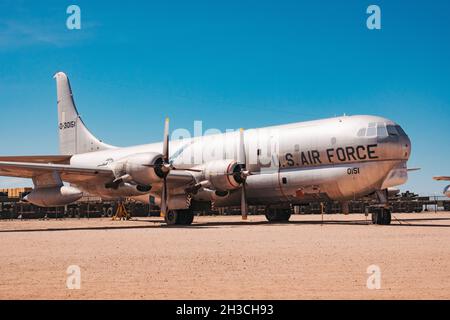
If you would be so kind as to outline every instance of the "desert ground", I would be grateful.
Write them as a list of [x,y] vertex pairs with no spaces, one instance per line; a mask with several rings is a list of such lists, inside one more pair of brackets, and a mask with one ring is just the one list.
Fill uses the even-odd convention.
[[[414,214],[394,214],[391,226],[369,225],[370,218],[363,215],[323,215],[323,223],[321,215],[293,215],[290,223],[268,224],[263,216],[249,216],[248,221],[241,221],[239,216],[219,216],[197,217],[192,226],[187,227],[165,226],[159,217],[141,218],[130,221],[112,221],[108,219],[84,219],[9,221],[0,221],[0,299],[406,299],[450,299],[450,212]],[[80,266],[81,289],[67,289],[67,268],[72,265]],[[379,267],[380,289],[367,288],[368,268],[373,265]]]

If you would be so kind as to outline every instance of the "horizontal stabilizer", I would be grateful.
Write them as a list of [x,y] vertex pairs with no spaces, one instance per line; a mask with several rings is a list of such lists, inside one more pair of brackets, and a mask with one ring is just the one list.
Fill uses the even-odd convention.
[[437,176],[432,178],[435,180],[442,181],[450,181],[450,176]]

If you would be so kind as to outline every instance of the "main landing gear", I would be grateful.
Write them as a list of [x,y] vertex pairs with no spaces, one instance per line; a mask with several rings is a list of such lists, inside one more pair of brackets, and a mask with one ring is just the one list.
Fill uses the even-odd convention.
[[165,222],[169,225],[188,225],[192,224],[194,218],[194,214],[193,210],[189,209],[186,209],[182,210],[169,210],[168,212],[165,216]]
[[391,222],[391,210],[390,208],[380,207],[376,207],[373,209],[372,216],[372,222],[373,224],[384,225],[389,225]]
[[270,222],[286,222],[290,219],[291,213],[292,212],[291,208],[276,208],[266,207],[265,213],[266,219]]

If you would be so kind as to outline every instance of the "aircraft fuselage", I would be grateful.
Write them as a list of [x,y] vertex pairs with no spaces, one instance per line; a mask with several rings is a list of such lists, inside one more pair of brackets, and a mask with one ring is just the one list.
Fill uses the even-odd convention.
[[[382,189],[405,183],[407,179],[406,162],[410,156],[411,146],[408,136],[398,125],[388,119],[372,116],[345,116],[334,118],[247,130],[243,132],[248,162],[247,167],[253,174],[246,179],[249,204],[264,204],[285,202],[299,203],[322,199],[348,200],[360,197]],[[170,145],[170,160],[176,167],[189,168],[200,168],[206,164],[216,160],[236,159],[239,132],[171,140]],[[106,150],[74,155],[69,162],[73,165],[90,165],[95,164],[99,167],[108,167],[130,155],[148,152],[162,153],[162,142],[152,144]],[[141,192],[131,188],[107,189],[102,180],[98,183],[78,184],[79,189],[104,198],[135,197],[142,199],[148,197],[149,192]],[[197,201],[214,201],[215,206],[239,205],[239,193],[231,191],[224,196],[211,198],[209,193],[202,191],[192,196]],[[201,180],[202,177],[197,175],[196,179]]]

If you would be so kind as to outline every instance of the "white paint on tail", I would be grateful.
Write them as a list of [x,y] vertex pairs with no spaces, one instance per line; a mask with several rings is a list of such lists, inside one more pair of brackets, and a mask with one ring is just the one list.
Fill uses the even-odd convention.
[[65,73],[59,72],[53,76],[56,80],[57,92],[58,118],[59,141],[60,147],[60,153],[64,155],[69,155],[85,153],[115,148],[115,147],[104,143],[93,135],[87,128],[80,117],[75,105],[69,80]]

